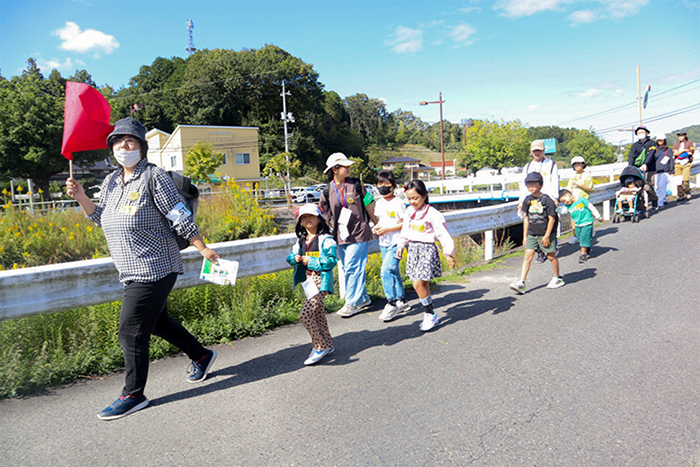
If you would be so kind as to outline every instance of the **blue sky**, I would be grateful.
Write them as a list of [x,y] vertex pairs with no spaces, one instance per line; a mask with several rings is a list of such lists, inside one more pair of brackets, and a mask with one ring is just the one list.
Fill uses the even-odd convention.
[[55,67],[67,78],[78,69],[86,69],[99,85],[125,86],[141,65],[151,64],[156,57],[187,56],[187,18],[194,21],[194,45],[199,49],[227,48],[237,50],[275,44],[314,66],[327,90],[337,91],[342,97],[359,93],[385,100],[388,110],[407,109],[429,122],[439,121],[438,105],[418,106],[420,100],[436,101],[442,91],[444,118],[456,123],[465,118],[519,120],[526,124],[593,128],[610,142],[631,142],[631,133],[616,131],[638,123],[636,66],[640,65],[642,88],[651,85],[650,100],[642,116],[654,135],[700,123],[700,0],[456,0],[452,1],[372,0],[217,1],[199,0],[0,0],[0,69],[6,78],[20,74],[30,56],[36,59],[46,75]]

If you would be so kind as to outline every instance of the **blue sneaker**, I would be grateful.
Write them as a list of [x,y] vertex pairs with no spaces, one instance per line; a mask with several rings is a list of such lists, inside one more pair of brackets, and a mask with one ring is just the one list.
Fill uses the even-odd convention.
[[117,400],[98,414],[97,417],[103,420],[112,420],[124,417],[146,407],[150,403],[147,397],[143,395],[137,397],[130,395],[125,396],[121,395]]
[[308,359],[304,361],[304,365],[312,365],[316,363],[322,359],[329,354],[334,352],[334,348],[330,347],[321,351],[314,349],[313,348],[311,352]]
[[216,359],[217,353],[213,350],[209,350],[207,355],[199,360],[191,362],[187,369],[187,373],[189,373],[188,380],[189,382],[194,383],[204,381]]

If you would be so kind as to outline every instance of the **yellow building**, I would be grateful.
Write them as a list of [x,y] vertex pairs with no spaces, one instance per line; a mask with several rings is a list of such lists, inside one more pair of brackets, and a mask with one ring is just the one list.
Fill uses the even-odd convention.
[[224,180],[233,179],[239,183],[260,182],[260,168],[258,138],[258,127],[250,127],[188,125],[178,125],[172,134],[156,129],[152,129],[145,135],[149,146],[148,161],[166,170],[182,173],[187,155],[187,150],[200,140],[212,143],[214,151],[224,153],[224,162],[210,177],[214,183],[221,181],[218,175]]

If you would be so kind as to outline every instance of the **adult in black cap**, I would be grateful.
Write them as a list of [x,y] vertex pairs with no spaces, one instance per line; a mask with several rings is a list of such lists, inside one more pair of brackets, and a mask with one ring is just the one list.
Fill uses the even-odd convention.
[[205,379],[216,357],[216,352],[205,348],[179,323],[168,315],[166,302],[179,274],[184,272],[182,260],[174,234],[163,221],[163,217],[170,219],[176,232],[190,241],[205,258],[216,261],[219,256],[205,245],[192,216],[181,201],[174,182],[164,170],[154,166],[152,180],[153,188],[151,196],[143,175],[147,165],[146,128],[133,117],[118,120],[107,141],[120,167],[105,178],[101,188],[100,204],[96,205],[85,193],[81,184],[72,178],[67,180],[67,194],[78,201],[88,218],[103,229],[112,258],[119,273],[119,279],[125,286],[119,325],[119,339],[124,354],[126,383],[118,399],[98,414],[99,419],[108,420],[120,418],[146,407],[150,403],[144,394],[149,364],[149,347],[151,335],[157,335],[184,351],[192,361],[188,378],[188,382],[199,382]]
[[677,132],[678,142],[673,145],[673,154],[675,158],[675,168],[674,175],[678,176],[682,175],[682,182],[678,187],[678,201],[690,200],[691,196],[689,181],[690,181],[690,171],[693,160],[694,149],[694,143],[688,140],[686,130]]
[[648,198],[651,202],[653,208],[657,208],[658,198],[653,186],[653,176],[656,171],[656,159],[655,154],[656,146],[654,141],[648,137],[650,133],[647,127],[643,125],[639,125],[635,130],[638,140],[632,144],[628,158],[629,164],[638,167],[645,175],[645,182],[644,189],[648,195]]

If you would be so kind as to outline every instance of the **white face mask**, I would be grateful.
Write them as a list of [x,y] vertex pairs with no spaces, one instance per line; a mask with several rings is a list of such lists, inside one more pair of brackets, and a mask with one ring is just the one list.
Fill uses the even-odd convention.
[[637,136],[640,141],[644,141],[647,137],[647,134],[645,132],[641,132],[637,134]]
[[141,158],[141,154],[140,150],[127,151],[121,149],[114,152],[114,156],[119,164],[124,167],[132,167],[136,166],[139,162]]

